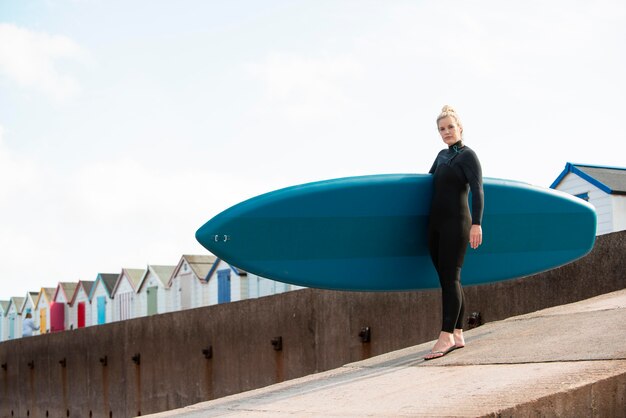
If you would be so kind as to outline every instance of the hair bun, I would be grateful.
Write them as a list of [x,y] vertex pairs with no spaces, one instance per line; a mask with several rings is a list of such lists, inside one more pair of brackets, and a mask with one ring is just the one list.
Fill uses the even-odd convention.
[[444,105],[441,111],[442,115],[444,113],[456,113],[453,107],[448,105]]
[[461,129],[462,129],[462,124],[457,113],[456,112],[451,106],[447,105],[443,106],[443,107],[441,112],[437,118],[437,124],[439,124],[439,121],[447,117],[450,117],[454,119]]

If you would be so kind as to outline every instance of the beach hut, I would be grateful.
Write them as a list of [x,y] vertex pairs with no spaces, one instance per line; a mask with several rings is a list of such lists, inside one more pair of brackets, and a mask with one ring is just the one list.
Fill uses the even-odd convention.
[[91,325],[95,325],[104,324],[112,321],[113,313],[113,306],[111,293],[117,281],[119,274],[103,273],[99,273],[96,278],[90,292],[89,298],[91,309]]
[[213,265],[206,278],[209,288],[209,303],[210,305],[266,296],[272,295],[302,288],[302,287],[279,282],[249,273],[227,263],[221,259],[217,259]]
[[20,338],[22,333],[21,326],[21,316],[20,311],[25,298],[22,297],[11,297],[9,301],[7,312],[8,325],[8,339],[10,340]]
[[9,301],[5,300],[0,302],[0,342],[7,340],[8,336],[7,318]]
[[571,194],[589,202],[595,207],[598,221],[596,234],[600,235],[622,230],[626,230],[626,168],[580,164],[575,164],[567,162],[564,169],[550,187]]
[[170,289],[171,305],[173,310],[182,310],[209,305],[209,294],[206,279],[208,273],[216,260],[216,256],[202,255],[183,255],[176,267],[168,283]]
[[245,299],[249,299],[249,290],[247,276],[247,272],[232,266],[220,259],[217,259],[208,273],[206,279],[209,290],[209,304],[212,305]]
[[140,281],[137,292],[138,312],[138,316],[146,316],[168,312],[172,309],[168,304],[170,300],[168,284],[176,266],[166,266],[148,265]]
[[55,291],[50,308],[50,332],[57,332],[72,329],[74,328],[70,326],[70,303],[79,282],[59,282]]
[[36,300],[35,307],[35,312],[33,316],[36,318],[35,321],[40,327],[39,333],[42,334],[50,332],[50,307],[53,300],[54,294],[57,288],[41,288]]
[[32,314],[34,311],[36,302],[39,292],[29,292],[28,291],[23,299],[23,303],[21,308],[20,309],[20,314],[25,315],[28,311]]
[[80,280],[77,286],[70,302],[70,328],[82,328],[91,324],[91,308],[89,300],[89,295],[91,291],[94,281],[86,281]]
[[137,316],[135,305],[135,298],[139,283],[144,274],[145,270],[141,269],[133,269],[123,268],[111,293],[111,297],[114,299],[113,310],[113,320],[116,321],[131,319]]
[[[20,310],[20,314],[22,321],[26,318],[26,314],[30,313],[36,326],[39,326],[39,319],[35,314],[35,307],[37,299],[39,292],[27,292]],[[34,331],[33,335],[39,334],[39,331]],[[22,328],[20,325],[20,329]]]

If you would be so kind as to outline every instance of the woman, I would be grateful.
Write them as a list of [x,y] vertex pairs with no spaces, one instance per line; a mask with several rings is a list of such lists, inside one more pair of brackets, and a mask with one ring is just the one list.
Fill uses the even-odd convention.
[[[433,176],[433,197],[429,220],[428,241],[431,258],[439,277],[442,290],[442,328],[438,339],[431,351],[423,359],[428,360],[442,357],[452,351],[465,346],[462,329],[464,316],[464,297],[460,275],[468,242],[474,250],[482,243],[482,232],[481,225],[483,205],[482,170],[476,154],[462,142],[463,127],[457,114],[450,106],[444,106],[437,120],[439,132],[444,142],[448,147],[439,153],[430,171]],[[468,204],[468,190],[472,191],[472,207],[471,216]]]
[[38,330],[39,330],[39,327],[35,325],[34,321],[30,312],[28,312],[23,322],[22,336],[24,337],[31,336],[33,335],[33,331]]

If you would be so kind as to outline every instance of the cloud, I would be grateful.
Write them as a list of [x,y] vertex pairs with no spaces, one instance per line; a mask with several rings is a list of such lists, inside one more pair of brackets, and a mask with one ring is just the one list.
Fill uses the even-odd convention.
[[[245,175],[225,175],[208,169],[173,165],[168,168],[158,164],[152,165],[150,160],[134,158],[122,158],[118,159],[96,161],[78,168],[64,180],[66,186],[67,208],[72,210],[71,218],[87,220],[88,222],[113,224],[127,222],[148,227],[156,223],[188,222],[188,216],[195,216],[200,212],[205,214],[207,220],[210,213],[215,214],[241,199],[254,195],[264,187],[264,181],[252,179]],[[233,196],[232,190],[239,190],[238,194]],[[226,201],[220,196],[229,196]]]
[[[38,252],[37,234],[31,234],[33,225],[38,218],[36,214],[36,208],[40,207],[41,175],[36,162],[14,152],[4,143],[4,129],[0,124],[0,232],[0,262],[3,266],[3,274],[6,279],[3,284],[3,297],[9,296],[8,289],[11,295],[22,295],[25,291],[21,279],[23,275],[24,267],[31,264],[35,253],[39,262],[54,261],[46,257],[47,252]],[[32,287],[35,291],[38,287]]]
[[347,56],[305,56],[286,53],[272,52],[262,62],[249,65],[249,71],[252,76],[262,82],[266,94],[263,108],[269,108],[274,115],[278,114],[293,122],[309,122],[338,117],[343,109],[356,105],[348,92],[351,81],[362,78],[363,70],[360,64],[355,60]]
[[42,91],[57,101],[63,101],[76,96],[80,93],[80,86],[77,80],[62,70],[63,60],[80,61],[84,59],[86,54],[78,44],[68,37],[37,32],[22,28],[12,24],[1,23],[0,28],[0,74],[21,86],[29,89]]
[[136,160],[127,158],[118,160],[94,162],[78,169],[68,182],[72,202],[71,206],[75,207],[77,211],[86,214],[95,220],[114,223],[126,219],[139,217],[143,218],[175,213],[181,209],[176,200],[168,197],[176,195],[178,190],[186,190],[192,182],[193,177],[190,173],[169,171],[147,166]]
[[4,128],[0,124],[0,209],[9,201],[26,190],[32,190],[38,182],[39,176],[35,162],[19,156],[12,152],[4,143]]

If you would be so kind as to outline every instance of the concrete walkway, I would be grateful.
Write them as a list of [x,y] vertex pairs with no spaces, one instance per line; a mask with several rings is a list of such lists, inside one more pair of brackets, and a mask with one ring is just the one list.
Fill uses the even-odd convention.
[[329,371],[176,410],[150,415],[154,418],[175,417],[193,418],[222,416],[255,417],[416,417],[451,416],[455,417],[510,416],[626,417],[626,289],[580,302],[548,309],[488,324],[466,332],[466,347],[442,358],[426,362],[421,359],[432,346],[431,342],[390,353]]

